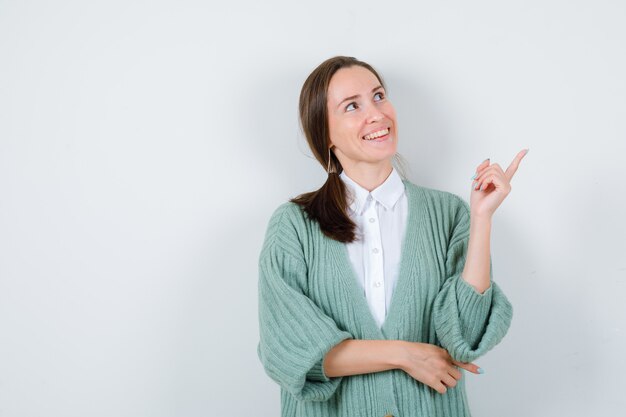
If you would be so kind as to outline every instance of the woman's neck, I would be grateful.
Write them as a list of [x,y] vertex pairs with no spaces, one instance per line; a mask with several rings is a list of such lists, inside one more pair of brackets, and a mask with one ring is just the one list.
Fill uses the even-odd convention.
[[388,178],[394,168],[391,163],[372,166],[371,164],[362,163],[351,166],[343,167],[344,170],[347,176],[366,190],[371,191],[378,187]]

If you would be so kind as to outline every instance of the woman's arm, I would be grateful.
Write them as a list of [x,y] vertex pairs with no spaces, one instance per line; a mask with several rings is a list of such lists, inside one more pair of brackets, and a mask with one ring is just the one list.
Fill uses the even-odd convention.
[[465,264],[462,275],[463,279],[471,285],[481,294],[489,288],[490,284],[490,237],[492,218],[495,211],[510,192],[511,188],[510,181],[517,170],[522,158],[526,155],[528,150],[522,150],[516,156],[505,172],[498,164],[490,164],[490,160],[486,159],[477,167],[470,198],[471,213],[470,220],[470,233]]
[[431,344],[412,342],[401,340],[365,340],[349,339],[341,342],[332,348],[325,357],[323,363],[324,373],[329,377],[346,376],[377,372],[395,369],[401,369],[415,379],[428,385],[442,393],[446,392],[447,387],[454,387],[463,374],[454,366],[458,366],[474,373],[480,373],[479,368],[475,364],[458,362],[454,361],[446,350]]
[[468,244],[466,260],[462,274],[462,278],[471,285],[481,294],[485,292],[490,286],[490,250],[491,216],[486,216],[482,217],[475,215],[470,216],[470,232]]
[[301,215],[297,206],[285,203],[276,210],[270,220],[259,259],[258,295],[259,339],[257,354],[268,376],[300,401],[326,401],[332,397],[341,383],[342,377],[330,379],[323,374],[322,361],[327,352],[343,340],[354,337],[350,333],[337,326],[336,322],[308,297],[302,289],[302,285],[307,279],[307,266],[296,244],[289,243],[298,241],[294,223]]
[[324,358],[323,366],[327,377],[346,376],[377,372],[400,368],[401,358],[403,354],[403,350],[401,345],[404,341],[396,340],[365,340],[349,339],[343,341],[331,349]]

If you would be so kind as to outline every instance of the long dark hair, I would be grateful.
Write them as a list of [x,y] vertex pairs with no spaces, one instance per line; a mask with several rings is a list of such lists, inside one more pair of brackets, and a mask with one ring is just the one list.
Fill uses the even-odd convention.
[[330,166],[328,178],[321,188],[315,191],[302,194],[290,200],[300,205],[307,214],[309,218],[318,222],[323,233],[327,236],[338,241],[347,243],[356,240],[356,225],[350,218],[347,212],[348,207],[347,192],[345,184],[338,175],[344,170],[333,152],[328,153],[331,145],[329,132],[327,102],[327,91],[332,77],[339,69],[355,66],[360,66],[367,69],[375,75],[384,89],[385,85],[382,79],[372,66],[353,57],[341,56],[335,56],[321,63],[307,78],[302,87],[299,100],[299,112],[301,126],[313,155],[325,169]]

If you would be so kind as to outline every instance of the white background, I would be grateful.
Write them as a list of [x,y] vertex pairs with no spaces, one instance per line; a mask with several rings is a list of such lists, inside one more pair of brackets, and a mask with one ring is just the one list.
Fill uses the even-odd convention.
[[334,55],[350,55],[371,63],[383,76],[398,114],[401,153],[410,165],[409,179],[417,184],[454,192],[467,200],[474,168],[487,157],[506,168],[519,149],[531,148],[512,182],[513,189],[494,217],[492,243],[494,276],[514,305],[513,325],[502,343],[477,362],[487,371],[484,375],[466,374],[471,407],[475,416],[616,416],[626,405],[622,384],[625,370],[626,206],[624,194],[626,137],[626,4],[622,1],[431,1],[427,2],[335,1],[300,2],[110,1],[0,1],[0,417],[71,416],[278,416],[279,387],[266,376],[258,359],[257,260],[269,215],[279,204],[300,193],[319,187],[325,179],[323,168],[312,158],[297,125],[297,98],[304,79],[317,64]]

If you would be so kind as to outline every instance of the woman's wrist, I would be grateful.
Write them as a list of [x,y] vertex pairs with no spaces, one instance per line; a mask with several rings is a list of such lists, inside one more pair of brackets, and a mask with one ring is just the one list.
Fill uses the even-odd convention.
[[392,369],[398,369],[402,370],[406,369],[406,365],[408,360],[408,355],[407,342],[403,340],[393,340],[389,347],[390,351],[389,359]]

